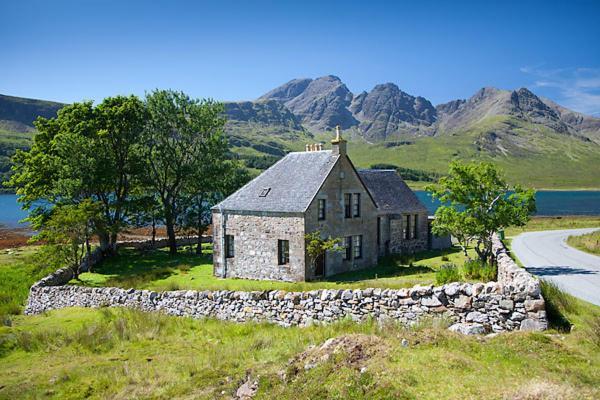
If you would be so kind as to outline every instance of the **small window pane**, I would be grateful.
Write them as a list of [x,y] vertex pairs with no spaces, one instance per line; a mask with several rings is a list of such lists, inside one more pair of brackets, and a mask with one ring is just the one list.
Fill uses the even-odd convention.
[[326,218],[326,200],[324,199],[319,199],[318,202],[318,219],[321,220],[325,220]]
[[284,265],[289,263],[289,241],[287,240],[278,240],[278,264],[280,265]]
[[412,224],[413,230],[413,238],[417,238],[417,233],[418,219],[418,215],[415,214],[413,217],[414,217],[413,222],[413,226]]
[[344,194],[345,217],[346,218],[351,218],[352,214],[351,215],[352,209],[351,210],[352,205],[351,203],[352,197],[352,195],[350,194]]
[[352,238],[353,237],[349,236],[345,238],[345,250],[344,259],[347,260],[351,260],[352,258]]
[[354,236],[354,258],[356,259],[360,259],[362,256],[362,235],[357,235],[359,236]]
[[225,252],[226,258],[233,258],[234,256],[234,236],[232,235],[226,235],[225,238]]

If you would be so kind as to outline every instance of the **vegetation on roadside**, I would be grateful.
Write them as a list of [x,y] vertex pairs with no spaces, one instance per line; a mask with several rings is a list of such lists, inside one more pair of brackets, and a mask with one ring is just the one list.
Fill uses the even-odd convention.
[[583,251],[586,252],[597,255],[600,255],[600,230],[598,230],[587,234],[570,236],[567,240],[567,243],[571,246]]
[[432,233],[442,236],[450,234],[456,239],[466,256],[468,247],[473,243],[481,264],[493,263],[492,244],[491,237],[496,232],[511,226],[524,226],[535,211],[535,193],[532,189],[527,190],[517,186],[510,186],[506,181],[499,170],[490,163],[464,163],[456,161],[451,163],[448,175],[441,177],[437,185],[432,185],[428,187],[433,197],[440,200],[441,205],[436,211],[432,227]]
[[570,229],[587,228],[600,227],[600,216],[567,216],[545,217],[538,217],[532,217],[525,225],[520,227],[516,226],[510,227],[505,229],[505,235],[511,237],[515,236],[521,233],[532,231],[554,230],[563,229]]

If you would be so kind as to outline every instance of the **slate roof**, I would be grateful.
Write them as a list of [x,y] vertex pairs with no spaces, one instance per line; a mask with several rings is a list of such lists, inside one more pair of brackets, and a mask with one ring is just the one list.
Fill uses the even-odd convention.
[[330,149],[324,151],[302,152],[293,152],[288,154],[264,172],[217,205],[212,210],[243,211],[288,212],[305,212],[340,156],[334,155]]
[[359,170],[358,172],[363,182],[373,197],[378,206],[379,210],[388,213],[396,213],[427,212],[427,208],[422,204],[415,194],[400,177],[395,170]]

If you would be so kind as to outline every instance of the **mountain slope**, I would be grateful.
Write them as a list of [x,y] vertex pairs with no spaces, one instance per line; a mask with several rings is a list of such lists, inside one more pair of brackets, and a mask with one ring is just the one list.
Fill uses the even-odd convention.
[[436,110],[429,101],[421,97],[414,97],[402,91],[392,82],[375,86],[370,92],[364,92],[355,97],[351,103],[350,110],[356,119],[360,122],[359,129],[366,138],[372,140],[383,140],[392,135],[399,132],[411,133],[413,134],[432,125],[436,120]]
[[[510,181],[537,187],[552,188],[600,188],[600,177],[597,171],[600,160],[600,119],[574,112],[551,101],[537,96],[527,89],[507,90],[486,87],[478,91],[470,99],[452,101],[435,107],[425,98],[408,94],[392,83],[377,85],[370,91],[354,96],[339,78],[331,75],[314,79],[295,79],[261,96],[257,101],[225,103],[227,120],[226,129],[234,156],[243,160],[255,173],[269,166],[288,152],[304,150],[305,144],[319,141],[327,143],[331,140],[334,127],[339,124],[344,130],[343,135],[350,140],[349,152],[358,167],[368,167],[374,164],[390,164],[433,176],[447,171],[448,163],[453,159],[491,161],[506,169]],[[6,172],[9,167],[8,157],[17,148],[26,148],[33,129],[32,122],[36,113],[47,116],[61,104],[1,96],[0,112],[5,122],[0,128],[0,171]]]

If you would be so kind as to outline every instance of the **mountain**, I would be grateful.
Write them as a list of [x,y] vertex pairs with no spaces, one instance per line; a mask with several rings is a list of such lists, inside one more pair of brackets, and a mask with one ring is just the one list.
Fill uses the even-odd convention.
[[0,129],[15,132],[30,132],[34,130],[33,123],[38,116],[48,118],[56,116],[58,110],[64,106],[64,104],[55,102],[2,95],[0,95]]
[[414,97],[402,91],[392,82],[375,86],[370,92],[363,92],[355,97],[351,102],[350,110],[355,118],[360,122],[359,128],[363,136],[371,140],[383,140],[392,135],[399,132],[416,133],[422,128],[430,127],[436,120],[436,110],[429,101],[422,97]]
[[[355,96],[337,76],[329,75],[314,79],[294,79],[268,92],[255,101],[225,102],[226,130],[234,157],[241,159],[256,173],[269,166],[289,151],[302,151],[307,143],[330,141],[335,126],[340,125],[346,138],[350,139],[349,151],[357,167],[383,165],[411,172],[411,176],[435,177],[446,172],[450,161],[455,159],[489,161],[503,167],[510,182],[545,188],[600,188],[600,177],[597,171],[600,164],[600,119],[578,113],[539,96],[527,89],[505,90],[489,87],[482,88],[468,99],[459,99],[435,106],[425,98],[406,93],[393,83],[380,84]],[[8,157],[18,148],[27,148],[33,129],[32,122],[37,115],[53,116],[62,104],[0,95],[0,171],[7,172],[10,165]]]
[[337,76],[330,75],[315,79],[296,79],[261,96],[258,100],[273,100],[281,102],[285,106],[305,124],[315,130],[330,129],[338,125],[344,130],[359,124],[353,116],[349,108],[353,95]]

